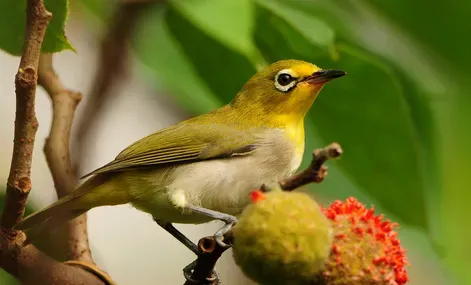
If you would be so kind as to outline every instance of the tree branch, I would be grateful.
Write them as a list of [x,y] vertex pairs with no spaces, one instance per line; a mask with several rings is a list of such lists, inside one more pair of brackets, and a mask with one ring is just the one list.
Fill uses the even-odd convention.
[[0,220],[0,267],[18,279],[24,284],[85,284],[102,285],[107,283],[102,281],[101,276],[92,274],[84,270],[55,261],[41,252],[31,244],[25,244],[26,237],[23,232],[13,230],[12,227],[22,219],[31,185],[30,175],[35,136],[38,124],[35,114],[35,94],[37,85],[40,51],[45,32],[52,15],[46,10],[42,0],[27,0],[25,41],[18,71],[15,78],[16,108],[14,144],[10,173],[7,184],[7,189],[5,203]]
[[[57,194],[59,198],[64,196],[76,187],[78,180],[72,168],[70,159],[69,144],[71,130],[76,107],[82,97],[80,93],[69,90],[65,88],[53,69],[52,60],[52,54],[42,54],[40,57],[38,75],[38,82],[48,93],[52,101],[53,113],[52,123],[49,136],[46,140],[44,148],[45,156],[53,178]],[[90,263],[94,263],[91,254],[88,242],[88,238],[86,224],[86,214],[67,222],[67,256],[69,260],[79,260]]]
[[113,283],[108,283],[94,272],[93,274],[76,266],[70,266],[56,261],[44,254],[31,244],[26,245],[22,242],[26,238],[22,232],[13,244],[7,244],[9,248],[2,248],[0,259],[0,266],[24,284],[45,285],[56,284],[79,285],[104,285]]
[[10,172],[8,179],[6,193],[6,200],[0,221],[3,232],[16,233],[10,229],[22,219],[25,210],[27,198],[31,188],[31,181],[30,177],[32,157],[36,132],[38,127],[38,122],[35,113],[35,97],[37,81],[37,71],[38,67],[40,50],[45,32],[52,15],[45,8],[41,0],[27,0],[27,7],[26,27],[25,40],[21,59],[18,71],[15,78],[16,108],[14,143]]
[[[299,173],[279,182],[280,188],[285,191],[291,191],[297,188],[310,183],[319,183],[323,181],[327,174],[327,168],[323,165],[327,160],[339,158],[343,151],[341,147],[338,143],[333,143],[326,147],[313,151],[313,158],[310,165],[304,170]],[[185,281],[184,285],[215,285],[220,284],[218,279],[209,283],[205,278],[210,277],[218,259],[227,248],[221,247],[212,236],[201,238],[198,243],[199,253],[194,270],[191,276],[193,280],[198,281],[198,283],[193,283],[189,281]],[[224,237],[224,242],[230,244],[233,238],[231,230]],[[262,185],[262,189],[267,186]]]

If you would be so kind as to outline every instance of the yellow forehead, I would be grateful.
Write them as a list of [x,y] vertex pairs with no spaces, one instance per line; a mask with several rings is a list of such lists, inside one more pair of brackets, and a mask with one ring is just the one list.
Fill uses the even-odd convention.
[[291,67],[287,68],[287,69],[291,70],[292,74],[296,77],[301,78],[306,77],[311,75],[315,72],[319,71],[320,69],[319,67],[311,63],[310,63],[304,62],[306,63],[302,63],[296,64]]
[[322,69],[317,66],[308,62],[300,60],[282,60],[275,62],[264,68],[258,72],[250,78],[246,85],[244,85],[244,89],[251,88],[253,84],[260,84],[260,82],[264,82],[272,84],[278,74],[283,71],[287,71],[293,76],[297,78],[303,78],[311,75],[315,72]]
[[320,70],[321,68],[312,63],[300,60],[296,60],[290,59],[292,60],[281,60],[273,63],[269,66],[262,72],[270,77],[275,75],[279,73],[280,71],[285,70],[289,70],[290,74],[296,77],[301,78],[312,75],[315,72]]

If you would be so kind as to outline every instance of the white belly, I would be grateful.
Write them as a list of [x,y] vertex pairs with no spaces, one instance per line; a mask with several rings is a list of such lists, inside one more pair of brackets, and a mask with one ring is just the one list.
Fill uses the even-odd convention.
[[149,191],[143,196],[141,188],[138,201],[133,202],[133,205],[142,210],[149,213],[156,219],[177,223],[203,223],[212,219],[201,215],[183,212],[181,207],[189,204],[237,216],[250,201],[249,196],[251,191],[259,188],[262,184],[278,181],[291,175],[298,169],[302,159],[302,153],[298,153],[292,145],[285,142],[281,143],[279,141],[275,144],[271,143],[259,148],[249,155],[233,157],[226,159],[218,159],[205,161],[179,166],[173,169],[176,178],[167,185],[155,185],[155,190]]

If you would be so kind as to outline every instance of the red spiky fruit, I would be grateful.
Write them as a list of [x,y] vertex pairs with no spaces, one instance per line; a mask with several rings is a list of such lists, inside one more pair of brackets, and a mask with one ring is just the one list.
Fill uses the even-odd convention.
[[323,209],[324,213],[333,223],[334,240],[330,256],[325,264],[325,268],[322,273],[325,285],[352,285],[356,284],[369,285],[403,285],[407,283],[408,277],[405,268],[407,262],[405,251],[401,246],[395,229],[398,225],[384,219],[383,215],[375,215],[373,208],[368,209],[354,198],[350,197],[345,202],[335,201],[327,208]]

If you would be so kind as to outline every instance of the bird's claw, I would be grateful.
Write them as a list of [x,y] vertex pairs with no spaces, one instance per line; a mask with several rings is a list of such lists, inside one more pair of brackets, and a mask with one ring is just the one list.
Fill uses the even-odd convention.
[[[183,271],[184,276],[186,280],[193,284],[201,284],[201,281],[193,279],[191,276],[196,265],[197,261],[195,260],[184,268]],[[220,284],[219,280],[219,276],[216,270],[214,268],[210,277],[206,277],[206,281],[207,281],[212,284]]]
[[236,221],[237,223],[237,219],[236,217],[231,215],[228,215],[223,218],[220,220],[226,223],[226,225],[228,224],[235,225]]
[[232,247],[232,245],[230,244],[225,243],[224,241],[224,237],[222,236],[215,236],[215,240],[220,247],[225,249],[228,248]]
[[227,223],[220,229],[216,232],[214,236],[215,240],[219,246],[225,249],[232,247],[232,245],[225,242],[224,241],[224,235],[231,230],[234,225],[235,225],[237,221],[238,220],[234,218],[234,220]]

